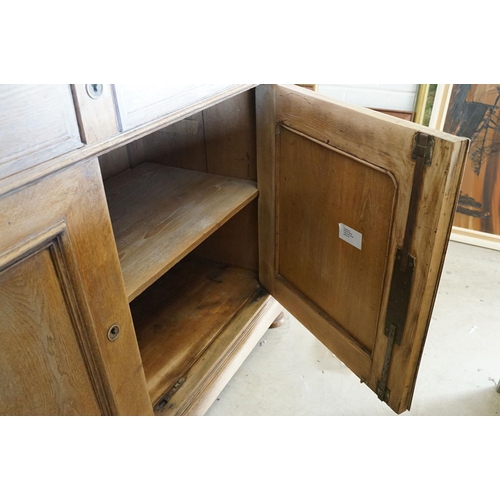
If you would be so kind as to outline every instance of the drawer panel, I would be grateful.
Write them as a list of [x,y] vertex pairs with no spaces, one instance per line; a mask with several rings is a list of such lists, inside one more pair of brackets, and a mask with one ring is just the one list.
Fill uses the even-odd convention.
[[83,146],[81,139],[70,85],[35,85],[1,84],[0,92],[0,177],[5,177],[14,173]]
[[194,105],[210,98],[240,86],[237,84],[115,84],[114,88],[120,132],[127,131],[167,115],[181,110],[189,106]]

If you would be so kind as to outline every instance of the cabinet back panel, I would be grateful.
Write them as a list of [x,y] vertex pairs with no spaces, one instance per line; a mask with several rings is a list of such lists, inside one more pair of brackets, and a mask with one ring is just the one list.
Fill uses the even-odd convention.
[[149,162],[256,181],[256,135],[255,92],[250,90],[144,137],[101,157],[101,165],[104,180],[129,168],[133,168],[145,162]]
[[194,254],[210,260],[237,267],[253,271],[258,273],[258,207],[257,200],[253,200],[250,204],[235,215],[205,241],[194,250]]

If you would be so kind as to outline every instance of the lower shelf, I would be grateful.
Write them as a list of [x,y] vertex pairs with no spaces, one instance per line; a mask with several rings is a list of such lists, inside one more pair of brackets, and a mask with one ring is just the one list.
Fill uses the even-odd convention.
[[[156,283],[130,304],[149,392],[153,404],[162,414],[183,413],[194,413],[186,408],[198,405],[197,401],[216,380],[224,368],[238,352],[238,347],[255,329],[258,323],[261,336],[273,320],[276,313],[275,301],[261,289],[255,273],[250,271],[189,257],[181,262]],[[261,326],[261,315],[269,310],[269,316]],[[199,391],[199,395],[190,399],[187,395]],[[179,393],[183,396],[174,398]]]

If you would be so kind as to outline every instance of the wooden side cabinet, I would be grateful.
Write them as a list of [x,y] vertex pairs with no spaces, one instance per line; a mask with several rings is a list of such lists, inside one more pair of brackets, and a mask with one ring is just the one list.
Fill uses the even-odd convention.
[[[409,408],[446,249],[468,144],[466,140],[334,101],[294,86],[229,85],[168,94],[134,97],[131,89],[105,87],[108,101],[98,104],[86,102],[81,85],[73,88],[84,145],[14,174],[0,172],[0,379],[0,414],[27,414],[197,415],[205,412],[275,318],[285,306],[397,413]],[[140,111],[142,102],[156,102],[154,113],[124,122],[125,99]],[[109,102],[112,94],[121,96],[113,109]]]
[[[118,260],[113,249],[114,244],[97,159],[72,166],[0,198],[0,300],[2,311],[0,318],[0,415],[100,415],[151,413],[150,404],[145,395],[145,382],[131,318],[124,298],[125,294]],[[121,332],[114,343],[108,339],[107,330],[117,324]]]

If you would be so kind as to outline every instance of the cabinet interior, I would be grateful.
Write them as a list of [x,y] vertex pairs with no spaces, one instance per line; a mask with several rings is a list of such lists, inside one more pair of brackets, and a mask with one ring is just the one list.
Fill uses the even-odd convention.
[[[204,361],[234,344],[239,333],[238,318],[248,313],[263,296],[258,281],[257,191],[255,121],[255,94],[251,90],[104,155],[99,158],[113,230],[151,401],[158,413],[164,411],[172,393],[178,390],[192,371],[199,372]],[[213,359],[207,365],[214,366]]]

